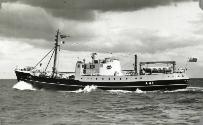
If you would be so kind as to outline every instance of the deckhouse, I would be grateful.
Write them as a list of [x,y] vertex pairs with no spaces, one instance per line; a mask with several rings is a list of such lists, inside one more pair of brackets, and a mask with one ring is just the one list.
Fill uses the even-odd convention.
[[86,63],[85,60],[81,61],[77,61],[75,69],[75,74],[76,78],[78,76],[122,76],[122,72],[120,63],[119,59],[113,58],[107,58],[100,60],[102,59],[97,59],[96,55],[97,55],[96,53],[92,53],[92,62]]

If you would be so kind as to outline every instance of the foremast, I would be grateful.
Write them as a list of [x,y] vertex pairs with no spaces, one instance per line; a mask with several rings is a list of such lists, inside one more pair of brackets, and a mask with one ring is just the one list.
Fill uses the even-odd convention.
[[[57,34],[54,36],[56,37],[55,39],[54,54],[54,61],[52,69],[52,77],[53,79],[56,75],[57,77],[57,62],[59,47],[60,47],[59,43],[59,39],[63,39],[64,38],[69,37],[71,36],[64,35],[59,32],[59,28],[57,31]],[[64,43],[64,41],[61,42]]]
[[58,28],[56,36],[54,37],[56,37],[55,41],[54,52],[54,61],[52,69],[52,77],[55,77],[57,74],[56,65],[57,61],[58,51],[59,43],[58,45],[59,37],[59,30]]

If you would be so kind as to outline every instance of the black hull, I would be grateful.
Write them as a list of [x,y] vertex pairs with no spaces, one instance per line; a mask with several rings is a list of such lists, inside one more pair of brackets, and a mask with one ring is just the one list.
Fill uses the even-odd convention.
[[164,90],[170,90],[183,89],[187,87],[188,85],[188,79],[168,80],[161,80],[153,81],[154,84],[152,85],[146,84],[146,81],[126,82],[81,82],[77,80],[69,79],[63,79],[49,78],[33,76],[28,73],[23,72],[15,71],[17,78],[18,81],[24,81],[31,84],[36,88],[41,89],[57,90],[68,91],[74,91],[76,90],[85,88],[85,86],[89,85],[89,86],[93,85],[97,86],[97,88],[104,90],[122,90],[135,91],[138,89],[142,90],[143,91]]

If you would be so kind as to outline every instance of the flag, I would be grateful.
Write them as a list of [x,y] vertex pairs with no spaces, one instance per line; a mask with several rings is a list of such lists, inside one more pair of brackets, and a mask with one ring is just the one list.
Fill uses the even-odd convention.
[[199,0],[199,6],[203,11],[203,0]]
[[71,37],[66,35],[61,34],[60,37],[62,39],[67,37]]
[[197,62],[197,58],[189,58],[189,61],[187,62]]

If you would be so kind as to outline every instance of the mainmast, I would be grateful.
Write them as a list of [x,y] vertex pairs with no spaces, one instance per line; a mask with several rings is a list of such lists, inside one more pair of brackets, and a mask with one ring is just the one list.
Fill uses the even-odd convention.
[[58,46],[59,36],[59,30],[58,28],[56,36],[54,37],[56,37],[55,41],[54,54],[55,52],[54,57],[54,62],[52,70],[52,77],[54,77],[56,73],[57,76],[56,68],[57,58],[58,50],[59,44]]

